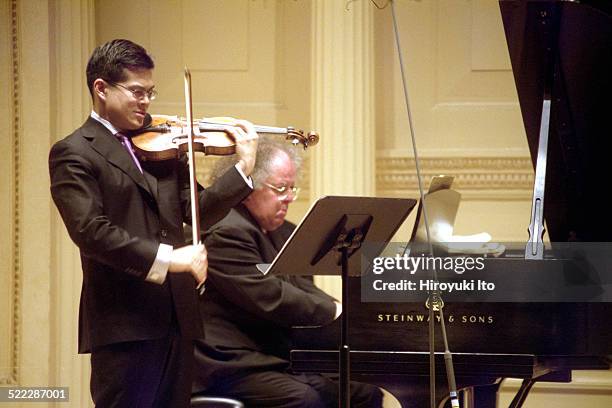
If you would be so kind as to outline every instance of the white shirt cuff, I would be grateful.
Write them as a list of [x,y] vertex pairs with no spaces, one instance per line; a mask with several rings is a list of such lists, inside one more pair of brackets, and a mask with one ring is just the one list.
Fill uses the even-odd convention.
[[250,176],[248,177],[244,174],[242,170],[238,164],[236,164],[235,167],[244,180],[248,186],[252,189],[254,188],[252,180]]
[[170,263],[171,255],[173,250],[172,246],[165,244],[160,244],[158,250],[157,255],[152,265],[146,278],[146,282],[147,281],[159,284],[163,284],[166,278]]

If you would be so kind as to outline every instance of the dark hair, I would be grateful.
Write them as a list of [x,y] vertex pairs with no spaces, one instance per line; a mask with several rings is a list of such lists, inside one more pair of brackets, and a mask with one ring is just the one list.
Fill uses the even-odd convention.
[[128,40],[122,39],[116,39],[108,42],[95,48],[88,62],[86,71],[87,83],[90,93],[93,98],[93,84],[96,79],[100,78],[106,81],[113,82],[120,82],[125,79],[124,69],[132,70],[147,69],[154,69],[154,63],[152,59],[143,47]]

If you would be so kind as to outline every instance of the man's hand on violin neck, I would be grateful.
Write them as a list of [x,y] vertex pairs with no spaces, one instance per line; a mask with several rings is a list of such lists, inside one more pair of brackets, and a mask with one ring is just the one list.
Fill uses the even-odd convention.
[[249,176],[253,170],[255,164],[258,141],[258,135],[256,132],[252,123],[244,120],[237,120],[234,128],[230,132],[236,143],[236,152],[238,159],[238,164],[245,175]]
[[208,263],[206,247],[202,244],[200,245],[191,245],[175,249],[172,252],[168,271],[172,273],[182,273],[186,272],[191,273],[198,285],[206,280]]

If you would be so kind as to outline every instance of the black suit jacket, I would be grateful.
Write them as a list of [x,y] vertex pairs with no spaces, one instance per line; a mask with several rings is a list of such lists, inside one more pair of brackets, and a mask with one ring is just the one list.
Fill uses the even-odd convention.
[[[168,335],[173,319],[177,319],[180,333],[184,336],[193,338],[202,334],[201,322],[198,314],[195,282],[190,273],[168,274],[165,283],[161,285],[144,281],[155,258],[160,242],[176,246],[184,246],[183,221],[190,221],[189,179],[185,159],[160,162],[142,162],[144,174],[140,172],[129,154],[117,139],[99,121],[89,118],[79,129],[53,146],[49,159],[52,196],[72,239],[80,249],[83,272],[83,280],[79,317],[79,352],[88,352],[99,346],[119,342],[161,338]],[[199,192],[200,207],[204,225],[210,225],[221,218],[251,191],[235,168],[231,169],[212,187]]]
[[257,263],[271,263],[295,226],[287,221],[277,230],[264,234],[246,208],[241,204],[208,231],[205,242],[209,252],[209,277],[206,291],[200,301],[200,309],[205,322],[205,338],[196,342],[196,367],[194,391],[200,391],[213,387],[216,381],[221,381],[228,376],[260,369],[284,369],[288,366],[289,330],[294,325],[322,325],[333,321],[336,308],[332,298],[316,287],[309,278],[294,276],[264,276],[256,268]]

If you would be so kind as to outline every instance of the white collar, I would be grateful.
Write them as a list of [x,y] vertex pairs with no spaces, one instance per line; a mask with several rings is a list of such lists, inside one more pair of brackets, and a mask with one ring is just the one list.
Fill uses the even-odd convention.
[[114,135],[115,135],[120,132],[107,120],[101,117],[98,113],[93,110],[92,110],[90,114],[90,117],[99,122],[103,125]]

